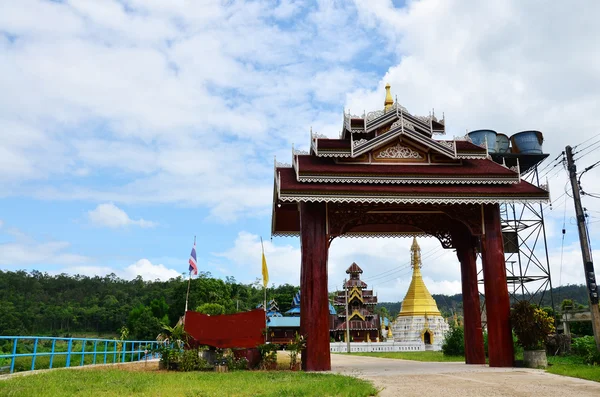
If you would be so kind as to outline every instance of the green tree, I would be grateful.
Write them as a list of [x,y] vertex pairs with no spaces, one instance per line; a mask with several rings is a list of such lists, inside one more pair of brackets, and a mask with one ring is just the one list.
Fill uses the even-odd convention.
[[205,314],[210,315],[220,315],[225,314],[225,310],[224,306],[219,304],[213,303],[206,303],[197,307],[195,311]]

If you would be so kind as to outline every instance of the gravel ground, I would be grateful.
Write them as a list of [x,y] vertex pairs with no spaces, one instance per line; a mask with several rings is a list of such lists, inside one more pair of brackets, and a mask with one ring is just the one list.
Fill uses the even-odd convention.
[[463,397],[478,396],[539,396],[558,395],[583,397],[600,396],[600,383],[550,374],[540,370],[520,368],[491,368],[481,365],[467,365],[460,363],[445,363],[425,362],[332,354],[332,372],[350,375],[373,381],[376,386],[382,390],[380,396],[441,396],[446,397],[459,396]]

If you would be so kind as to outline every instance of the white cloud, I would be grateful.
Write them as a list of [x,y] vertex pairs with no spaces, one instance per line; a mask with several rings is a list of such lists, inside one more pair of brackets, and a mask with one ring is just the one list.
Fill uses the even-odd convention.
[[75,265],[88,263],[93,260],[86,256],[69,252],[70,244],[64,241],[37,242],[17,230],[11,230],[7,232],[15,238],[15,240],[7,243],[0,243],[0,265],[12,268],[17,268],[32,265],[38,266],[55,264],[60,265]]
[[123,278],[130,279],[134,278],[139,275],[146,280],[154,280],[159,279],[163,281],[181,276],[181,273],[173,269],[167,267],[162,264],[153,264],[147,259],[141,259],[130,265],[123,270],[123,272],[119,272]]
[[150,228],[156,226],[156,222],[147,221],[141,218],[137,220],[134,220],[129,217],[126,212],[115,205],[111,203],[106,203],[102,204],[99,204],[94,210],[88,211],[88,219],[95,225],[113,228],[120,228],[130,226],[130,225],[137,226],[144,228]]

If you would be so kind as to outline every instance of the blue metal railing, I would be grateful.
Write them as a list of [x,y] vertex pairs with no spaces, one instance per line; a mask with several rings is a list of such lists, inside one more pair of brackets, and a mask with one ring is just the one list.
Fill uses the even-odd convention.
[[[14,373],[17,362],[21,360],[18,370],[23,371],[47,368],[65,367],[140,361],[159,357],[157,350],[163,343],[155,341],[146,341],[103,339],[47,337],[37,336],[0,336],[0,353],[0,374],[9,369],[9,373]],[[40,364],[39,358],[45,358],[49,358],[48,365]],[[63,366],[56,362],[54,358],[62,358],[66,358]],[[10,354],[2,353],[10,345]],[[10,359],[10,366],[1,364]],[[76,363],[72,359],[80,358]]]

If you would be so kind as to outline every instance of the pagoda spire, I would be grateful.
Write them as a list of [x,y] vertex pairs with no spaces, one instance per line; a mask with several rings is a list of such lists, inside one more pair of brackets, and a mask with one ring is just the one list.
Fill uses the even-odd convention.
[[416,237],[413,237],[413,242],[411,248],[411,267],[420,273],[419,269],[422,267],[421,256],[421,252],[420,247],[417,242]]
[[385,87],[386,91],[386,95],[384,103],[384,112],[385,112],[389,111],[392,107],[394,103],[390,90],[390,85],[388,82]]
[[416,239],[414,236],[411,248],[411,266],[413,270],[412,280],[406,295],[402,303],[402,307],[398,317],[408,316],[416,316],[441,315],[435,301],[425,285],[420,270],[422,266],[421,257],[421,251]]

